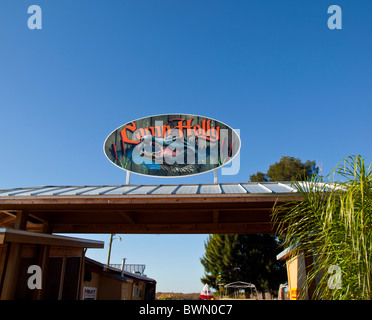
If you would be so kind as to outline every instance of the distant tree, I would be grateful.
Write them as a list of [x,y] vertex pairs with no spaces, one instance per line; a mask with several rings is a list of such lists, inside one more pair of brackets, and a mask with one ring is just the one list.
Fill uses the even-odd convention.
[[277,239],[273,235],[255,234],[227,234],[223,235],[219,234],[210,235],[205,245],[205,254],[201,260],[205,270],[205,277],[200,280],[204,283],[216,289],[218,288],[218,276],[220,272],[224,285],[235,281],[252,282],[260,292],[265,290],[276,291],[281,283],[285,282],[286,276],[286,270],[282,262],[277,261],[276,256],[279,252]]
[[250,175],[250,181],[253,182],[267,182],[269,181],[264,173],[263,173],[259,171],[255,174]]
[[265,290],[276,291],[281,283],[285,282],[286,278],[286,269],[282,262],[276,259],[277,254],[280,252],[278,240],[274,235],[266,234],[243,234],[238,236],[236,251],[234,251],[236,256],[234,257],[236,266],[240,261],[239,277],[245,281],[250,282],[255,284],[258,290],[264,292]]
[[250,175],[250,181],[253,182],[281,181],[299,181],[309,179],[318,173],[320,169],[316,166],[316,162],[307,160],[306,162],[302,162],[301,159],[287,156],[283,156],[280,161],[275,163],[270,166],[266,174],[259,172],[255,174]]
[[233,256],[234,256],[233,251],[236,247],[239,234],[214,234],[209,236],[208,240],[204,244],[205,250],[205,254],[200,260],[204,268],[205,272],[205,276],[200,280],[205,284],[207,284],[211,287],[217,289],[218,287],[218,277],[219,273],[223,274],[223,279],[228,283],[233,281],[234,277],[231,277],[231,270],[233,263],[234,265]]

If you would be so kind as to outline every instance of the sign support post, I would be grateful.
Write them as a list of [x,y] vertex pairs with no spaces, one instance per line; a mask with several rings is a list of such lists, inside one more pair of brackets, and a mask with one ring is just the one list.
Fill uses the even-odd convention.
[[127,171],[126,176],[126,185],[129,185],[130,183],[130,173],[131,172]]
[[218,182],[217,169],[214,169],[214,184],[218,184]]

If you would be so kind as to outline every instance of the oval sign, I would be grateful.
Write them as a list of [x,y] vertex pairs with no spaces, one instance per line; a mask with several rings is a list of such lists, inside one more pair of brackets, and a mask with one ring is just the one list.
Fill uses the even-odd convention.
[[241,143],[240,138],[235,130],[223,123],[213,119],[200,116],[184,114],[167,114],[147,117],[132,121],[121,126],[112,132],[106,139],[104,145],[104,151],[107,158],[117,166],[125,170],[138,174],[161,177],[175,177],[192,175],[204,173],[220,167],[230,162],[239,152]]

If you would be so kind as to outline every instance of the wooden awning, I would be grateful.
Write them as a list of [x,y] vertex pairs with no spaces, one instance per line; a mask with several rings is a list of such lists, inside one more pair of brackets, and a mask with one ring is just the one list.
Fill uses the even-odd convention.
[[85,239],[53,235],[43,233],[39,233],[21,230],[9,229],[4,228],[0,228],[0,244],[12,243],[38,244],[43,245],[64,246],[68,247],[91,248],[104,248],[104,242],[100,241]]
[[181,185],[127,186],[54,186],[0,190],[0,227],[11,227],[15,222],[15,218],[18,211],[28,214],[27,231],[41,231],[47,225],[52,233],[136,233],[140,234],[177,233],[198,233],[202,234],[217,233],[273,233],[273,228],[270,215],[275,202],[282,203],[300,199],[299,194],[287,183],[247,183],[243,184]]

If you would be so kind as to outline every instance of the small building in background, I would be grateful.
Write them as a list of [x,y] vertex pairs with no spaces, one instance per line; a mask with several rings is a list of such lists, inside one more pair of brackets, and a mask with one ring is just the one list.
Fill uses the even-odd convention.
[[85,261],[83,279],[80,295],[81,299],[86,300],[155,300],[156,285],[156,281],[143,275],[133,273],[100,263],[85,256]]
[[[119,300],[155,300],[156,281],[146,276],[114,268],[85,257],[86,248],[103,248],[104,243],[99,241],[33,232],[22,230],[0,228],[0,300]],[[38,281],[35,266],[40,270],[40,284],[35,286]]]
[[[290,300],[297,300],[301,298],[306,300],[309,299],[309,291],[306,285],[306,267],[310,265],[312,261],[306,261],[305,257],[303,253],[295,254],[294,248],[288,248],[276,256],[278,260],[286,261],[287,272],[288,282],[287,290],[288,294]],[[288,297],[283,295],[278,298],[282,297],[284,301]]]
[[0,300],[78,300],[82,277],[85,253],[87,248],[103,248],[104,242],[85,239],[68,237],[8,228],[0,228]]

